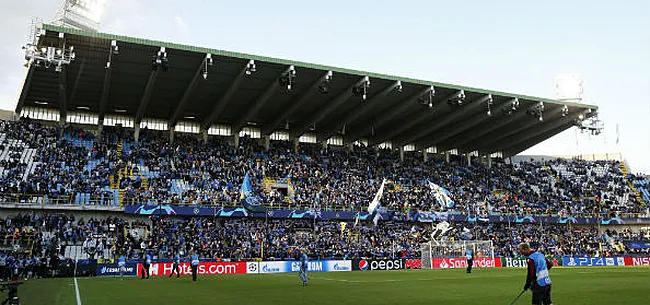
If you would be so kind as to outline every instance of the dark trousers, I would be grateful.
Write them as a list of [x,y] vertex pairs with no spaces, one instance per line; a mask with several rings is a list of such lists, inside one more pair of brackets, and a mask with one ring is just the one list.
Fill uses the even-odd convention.
[[198,265],[192,265],[191,268],[192,272],[192,276],[194,282],[195,280],[196,282],[197,278]]
[[468,259],[467,262],[467,267],[466,271],[467,273],[471,273],[473,265],[473,259]]
[[178,278],[180,275],[180,269],[179,264],[175,263],[174,262],[172,269],[172,271],[169,277],[172,277],[174,273],[176,273]]
[[146,278],[149,278],[150,274],[149,272],[150,266],[150,264],[144,263],[143,266],[142,275],[142,279],[144,279],[146,273]]

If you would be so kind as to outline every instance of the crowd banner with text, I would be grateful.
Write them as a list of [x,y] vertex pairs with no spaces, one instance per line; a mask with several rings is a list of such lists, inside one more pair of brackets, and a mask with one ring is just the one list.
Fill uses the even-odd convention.
[[[233,217],[271,218],[276,219],[319,219],[354,220],[358,218],[363,221],[372,220],[373,214],[366,211],[322,211],[279,209],[251,210],[241,207],[234,208],[230,207],[190,206],[180,206],[165,204],[159,205],[155,204],[126,205],[124,213],[128,214],[151,215],[201,216],[222,217],[226,218]],[[464,222],[509,223],[555,223],[564,224],[568,223],[592,225],[650,224],[650,218],[611,218],[607,219],[574,217],[542,216],[494,215],[479,216],[474,214],[453,213],[445,212],[423,212],[415,211],[407,213],[401,213],[393,211],[379,212],[384,221],[422,222],[427,223],[441,221]]]
[[[246,262],[200,262],[198,268],[198,275],[210,275],[233,274],[243,274],[247,273],[247,266]],[[153,262],[150,267],[150,276],[168,276],[172,274],[173,262]],[[189,262],[180,262],[180,275],[191,275],[191,267]],[[143,271],[142,263],[138,263],[137,268],[137,275],[141,276]]]

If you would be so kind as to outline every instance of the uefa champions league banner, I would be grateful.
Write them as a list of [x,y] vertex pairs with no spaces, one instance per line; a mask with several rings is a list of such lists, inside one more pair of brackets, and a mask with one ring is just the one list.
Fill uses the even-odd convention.
[[[285,273],[295,272],[299,272],[300,268],[301,262],[297,261],[265,261],[261,262],[246,262],[246,273],[251,274]],[[307,265],[307,272],[333,272],[352,271],[352,262],[348,260],[316,260],[314,261],[309,261]]]
[[[233,208],[220,207],[178,206],[165,204],[161,205],[127,205],[124,212],[128,214],[151,215],[205,216],[218,217],[243,217],[285,219],[321,219],[325,220],[332,219],[354,221],[357,217],[361,220],[372,220],[372,214],[367,212],[345,211],[317,211],[303,210],[269,209],[264,212],[251,212],[243,207]],[[650,218],[613,218],[607,219],[541,216],[493,215],[472,215],[448,212],[424,212],[420,211],[405,213],[400,213],[392,211],[380,212],[382,221],[431,222],[447,221],[456,222],[514,223],[566,223],[595,225],[600,224],[604,225],[617,224],[650,224]]]
[[624,257],[562,257],[562,265],[568,267],[594,266],[624,266],[626,265]]

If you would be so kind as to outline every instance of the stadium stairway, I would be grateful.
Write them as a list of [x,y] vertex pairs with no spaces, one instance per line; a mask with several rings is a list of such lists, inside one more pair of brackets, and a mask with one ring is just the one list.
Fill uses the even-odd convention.
[[637,202],[643,204],[641,205],[645,205],[645,201],[644,201],[641,193],[639,190],[628,177],[630,173],[628,169],[627,162],[621,162],[620,165],[621,172],[623,173],[624,178],[626,181],[630,189],[633,190],[635,198]]

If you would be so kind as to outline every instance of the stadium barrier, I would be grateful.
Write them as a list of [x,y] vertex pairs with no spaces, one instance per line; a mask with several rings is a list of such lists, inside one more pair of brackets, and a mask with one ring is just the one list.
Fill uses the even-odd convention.
[[[264,261],[260,262],[246,262],[246,273],[251,274],[282,273],[297,272],[300,270],[300,261]],[[308,272],[331,272],[352,271],[352,261],[348,260],[316,260],[308,262],[307,269]]]

